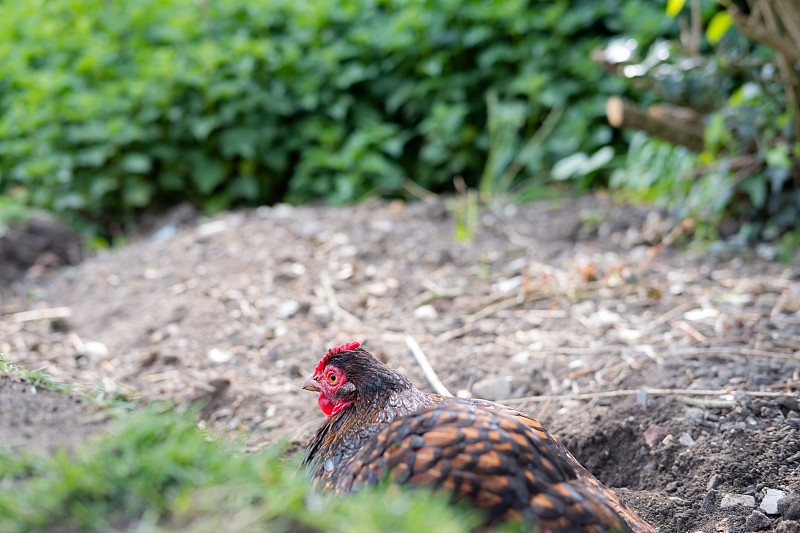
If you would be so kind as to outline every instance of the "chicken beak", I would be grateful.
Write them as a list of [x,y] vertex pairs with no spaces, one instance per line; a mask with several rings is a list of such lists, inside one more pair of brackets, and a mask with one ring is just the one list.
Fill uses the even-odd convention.
[[308,390],[314,392],[320,392],[321,388],[318,386],[313,374],[306,378],[303,384],[303,389]]

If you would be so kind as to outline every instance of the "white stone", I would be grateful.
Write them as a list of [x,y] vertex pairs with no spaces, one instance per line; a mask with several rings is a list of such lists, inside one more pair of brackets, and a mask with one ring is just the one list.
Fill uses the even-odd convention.
[[382,281],[377,281],[367,284],[365,288],[368,293],[375,296],[384,296],[388,293],[389,289],[387,285]]
[[755,498],[750,495],[730,494],[725,494],[720,505],[721,508],[729,508],[737,506],[752,507],[756,506]]
[[680,444],[681,444],[685,446],[691,446],[695,445],[695,441],[689,433],[682,433],[679,439]]
[[767,514],[772,515],[778,514],[778,502],[787,495],[783,491],[775,489],[766,489],[766,493],[760,505],[760,509]]
[[278,315],[282,318],[288,318],[292,317],[297,314],[300,307],[299,303],[293,300],[285,300],[278,305],[277,311]]
[[510,359],[511,362],[517,364],[524,364],[529,362],[531,358],[531,353],[527,351],[523,351],[513,355]]
[[504,280],[502,280],[492,285],[492,293],[506,293],[511,291],[519,287],[523,284],[524,280],[523,276],[517,276]]
[[198,234],[202,237],[206,237],[222,232],[226,230],[228,225],[225,220],[213,220],[215,221],[208,222],[199,226],[197,229]]
[[472,392],[475,397],[483,399],[496,400],[509,399],[512,391],[512,383],[510,378],[506,377],[487,377],[475,383],[472,388]]
[[87,341],[83,347],[83,354],[90,360],[94,362],[104,360],[109,356],[109,349],[102,343],[98,341]]
[[414,310],[414,317],[418,319],[425,320],[433,320],[438,317],[438,313],[435,308],[431,305],[423,305]]
[[212,348],[208,353],[209,359],[216,363],[223,363],[227,362],[231,360],[233,356],[232,352],[221,350],[218,348]]

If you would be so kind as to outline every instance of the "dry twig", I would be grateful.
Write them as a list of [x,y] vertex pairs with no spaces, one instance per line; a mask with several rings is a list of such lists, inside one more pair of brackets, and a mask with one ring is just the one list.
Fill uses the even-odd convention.
[[689,356],[731,355],[738,355],[758,357],[773,357],[787,359],[797,359],[798,355],[791,353],[785,353],[749,348],[738,348],[719,346],[721,347],[713,347],[709,346],[704,348],[695,348],[675,351],[668,355]]
[[55,307],[53,308],[39,309],[28,311],[19,312],[8,315],[12,322],[18,323],[41,320],[48,320],[66,318],[70,317],[72,313],[71,307]]
[[674,397],[682,403],[698,407],[707,408],[712,408],[725,409],[734,407],[737,403],[736,400],[730,399],[708,398],[696,398],[682,395],[678,395]]
[[644,327],[644,332],[651,332],[659,326],[669,321],[696,306],[698,304],[692,303],[684,303],[659,316]]
[[429,383],[430,383],[436,393],[445,396],[453,396],[450,392],[440,380],[423,352],[414,338],[409,335],[405,337],[406,344],[411,351]]
[[771,389],[791,388],[800,387],[800,379],[795,381],[788,381],[783,383],[767,385],[766,388]]
[[664,249],[668,247],[679,237],[686,232],[692,230],[695,224],[693,219],[687,218],[678,223],[658,244],[652,246],[648,249],[644,259],[638,266],[638,274],[637,278],[641,278],[652,262]]
[[709,339],[690,324],[684,321],[677,321],[675,324],[676,327],[681,330],[688,335],[697,342],[704,343],[708,342]]
[[590,393],[555,395],[543,395],[499,400],[498,403],[537,402],[553,400],[591,400],[599,398],[609,398],[629,396],[634,396],[638,394],[643,390],[650,396],[721,396],[732,395],[738,392],[742,393],[755,397],[777,397],[788,395],[784,392],[745,391],[727,390],[702,390],[680,389],[655,389],[645,388],[643,389],[627,389],[607,391],[601,391]]
[[330,277],[327,271],[322,271],[320,275],[320,283],[323,290],[324,296],[329,307],[334,314],[345,321],[350,323],[355,326],[361,327],[363,324],[358,318],[340,306],[337,300]]

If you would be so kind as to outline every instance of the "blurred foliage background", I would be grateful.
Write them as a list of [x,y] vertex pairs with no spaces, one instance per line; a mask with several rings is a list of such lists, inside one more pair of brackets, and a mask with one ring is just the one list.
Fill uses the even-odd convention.
[[[658,2],[610,0],[436,0],[145,0],[113,2],[98,0],[3,0],[0,41],[0,191],[6,203],[50,210],[84,231],[106,237],[131,226],[140,212],[190,201],[210,213],[236,206],[284,201],[348,203],[372,195],[405,196],[417,186],[434,192],[453,191],[454,178],[479,191],[481,202],[525,200],[548,196],[555,185],[562,191],[612,186],[629,194],[708,221],[708,236],[732,222],[730,233],[750,238],[799,235],[797,103],[774,48],[736,31],[731,8],[747,18],[753,5],[730,6],[708,0]],[[666,101],[697,110],[704,126],[705,146],[700,155],[629,130],[614,130],[605,119],[605,103],[610,95],[622,95],[642,105]],[[621,41],[631,52],[614,73],[592,54]],[[789,77],[797,75],[797,58],[789,58]],[[780,26],[791,42],[795,30]]]

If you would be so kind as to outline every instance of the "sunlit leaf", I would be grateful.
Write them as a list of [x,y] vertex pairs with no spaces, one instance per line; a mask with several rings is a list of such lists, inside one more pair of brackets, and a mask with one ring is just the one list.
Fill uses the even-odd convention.
[[666,10],[666,14],[671,17],[676,16],[682,9],[685,3],[685,0],[668,0]]
[[706,33],[708,39],[711,44],[716,44],[728,30],[732,24],[732,20],[727,11],[719,11],[714,15],[709,23]]
[[583,167],[587,164],[589,158],[584,152],[578,152],[559,161],[553,166],[552,173],[553,179],[561,181],[569,179],[577,175],[581,175]]
[[789,148],[786,142],[780,142],[766,151],[765,158],[768,166],[773,167],[778,167],[790,170],[792,165],[789,155]]

